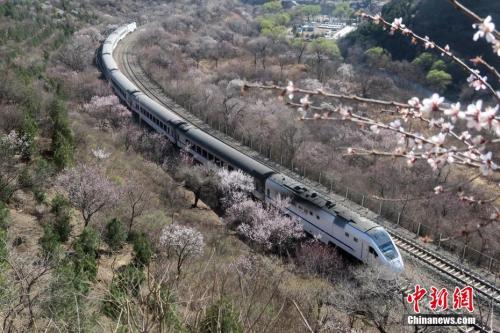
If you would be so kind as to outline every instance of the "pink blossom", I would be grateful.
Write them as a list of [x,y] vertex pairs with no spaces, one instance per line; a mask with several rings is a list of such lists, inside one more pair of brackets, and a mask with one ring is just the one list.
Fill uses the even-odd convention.
[[292,240],[303,236],[303,232],[302,225],[297,221],[288,217],[283,215],[283,212],[290,203],[286,200],[277,199],[273,204],[274,206],[265,207],[261,204],[248,199],[248,200],[237,203],[228,209],[225,220],[229,223],[237,226],[238,233],[254,242],[265,249],[270,250],[276,247],[279,251],[285,245]]
[[68,194],[68,198],[72,205],[80,211],[87,226],[94,214],[100,211],[104,208],[113,205],[118,199],[119,193],[115,186],[109,180],[101,169],[95,166],[81,164],[67,171],[59,177],[59,183]]

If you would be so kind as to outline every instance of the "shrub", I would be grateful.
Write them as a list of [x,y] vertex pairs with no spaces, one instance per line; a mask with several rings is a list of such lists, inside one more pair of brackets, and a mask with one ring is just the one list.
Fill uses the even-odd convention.
[[69,238],[70,232],[71,234],[72,227],[70,224],[71,216],[67,213],[63,213],[62,215],[58,216],[56,216],[53,226],[54,230],[56,233],[60,242],[66,242]]
[[83,231],[78,238],[76,242],[74,247],[77,254],[86,254],[95,257],[97,256],[97,252],[100,242],[100,237],[98,233],[94,229],[87,227]]
[[50,116],[53,123],[52,144],[52,149],[54,156],[54,163],[58,169],[62,170],[73,162],[74,156],[74,151],[73,136],[69,124],[66,106],[65,106],[64,102],[58,99],[54,99],[50,106]]
[[153,252],[152,246],[149,238],[146,234],[142,233],[134,237],[133,245],[134,255],[134,260],[139,266],[143,266],[148,265],[151,259]]
[[54,230],[57,234],[60,242],[66,242],[69,238],[72,228],[70,224],[71,219],[71,215],[69,210],[70,206],[68,201],[62,196],[58,194],[54,198],[51,203],[51,212],[55,214],[55,218],[53,226]]
[[208,308],[205,317],[201,323],[200,332],[205,333],[215,333],[222,332],[235,333],[244,332],[238,319],[239,314],[228,300],[223,298],[212,305]]
[[127,234],[122,222],[118,218],[114,218],[108,222],[106,226],[105,240],[106,242],[112,250],[116,250],[120,249],[127,238]]
[[70,207],[69,201],[65,199],[63,195],[58,194],[52,199],[51,204],[51,212],[57,215],[61,214],[62,212]]
[[43,255],[49,257],[49,256],[53,256],[55,254],[59,247],[59,238],[55,231],[54,230],[52,225],[46,225],[44,228],[44,233],[42,237],[40,238],[39,243],[42,249],[42,251]]
[[0,229],[6,230],[8,226],[9,222],[9,211],[4,202],[0,201]]
[[145,278],[144,274],[141,269],[132,264],[130,264],[120,268],[118,274],[113,279],[110,287],[109,294],[104,301],[102,310],[104,314],[112,318],[117,318],[122,310],[122,304],[128,296],[137,296],[140,286]]
[[436,89],[437,89],[441,92],[445,90],[449,85],[452,81],[452,76],[448,73],[442,70],[433,69],[428,72],[426,78],[430,85],[431,85]]

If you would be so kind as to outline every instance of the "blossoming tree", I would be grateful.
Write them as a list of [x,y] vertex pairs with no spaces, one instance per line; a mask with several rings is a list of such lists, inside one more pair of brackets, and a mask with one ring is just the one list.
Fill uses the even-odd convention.
[[170,224],[161,231],[160,242],[161,246],[166,250],[167,256],[175,255],[177,262],[177,277],[179,278],[181,274],[183,264],[189,259],[202,254],[205,245],[202,234],[195,229],[175,224]]
[[286,250],[287,246],[296,239],[300,239],[304,235],[302,226],[298,221],[282,214],[284,210],[289,204],[288,200],[278,199],[274,206],[263,206],[262,203],[248,199],[241,201],[236,201],[233,205],[228,208],[225,218],[226,223],[235,227],[238,233],[251,241],[264,250],[282,252]]
[[69,200],[74,207],[80,211],[84,220],[85,226],[89,224],[92,218],[96,213],[113,204],[118,200],[119,193],[114,184],[109,180],[101,169],[96,166],[81,164],[63,173],[59,178],[59,183],[64,190],[67,191]]

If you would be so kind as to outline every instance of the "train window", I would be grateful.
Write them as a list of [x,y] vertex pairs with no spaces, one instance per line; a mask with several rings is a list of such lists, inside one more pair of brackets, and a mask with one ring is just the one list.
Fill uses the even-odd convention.
[[228,165],[228,169],[229,171],[233,171],[235,169],[230,165]]
[[270,189],[267,189],[267,196],[270,197]]
[[202,150],[202,156],[205,158],[207,158],[207,151],[206,150]]
[[196,152],[201,155],[201,147],[200,146],[196,146]]
[[369,253],[370,253],[376,257],[378,257],[378,255],[374,249],[370,246],[369,247]]
[[349,237],[349,233],[345,232],[345,235],[348,239]]
[[358,242],[358,238],[357,237],[353,237],[354,242]]
[[214,158],[214,156],[212,154],[208,153],[208,158],[211,162]]

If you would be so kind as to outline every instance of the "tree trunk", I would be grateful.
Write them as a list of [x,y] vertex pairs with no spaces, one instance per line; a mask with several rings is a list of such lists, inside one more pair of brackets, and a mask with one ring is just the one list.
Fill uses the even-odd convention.
[[193,206],[192,204],[192,208],[197,208],[197,206],[199,199],[200,195],[199,191],[194,191],[196,192],[193,192],[195,196]]

